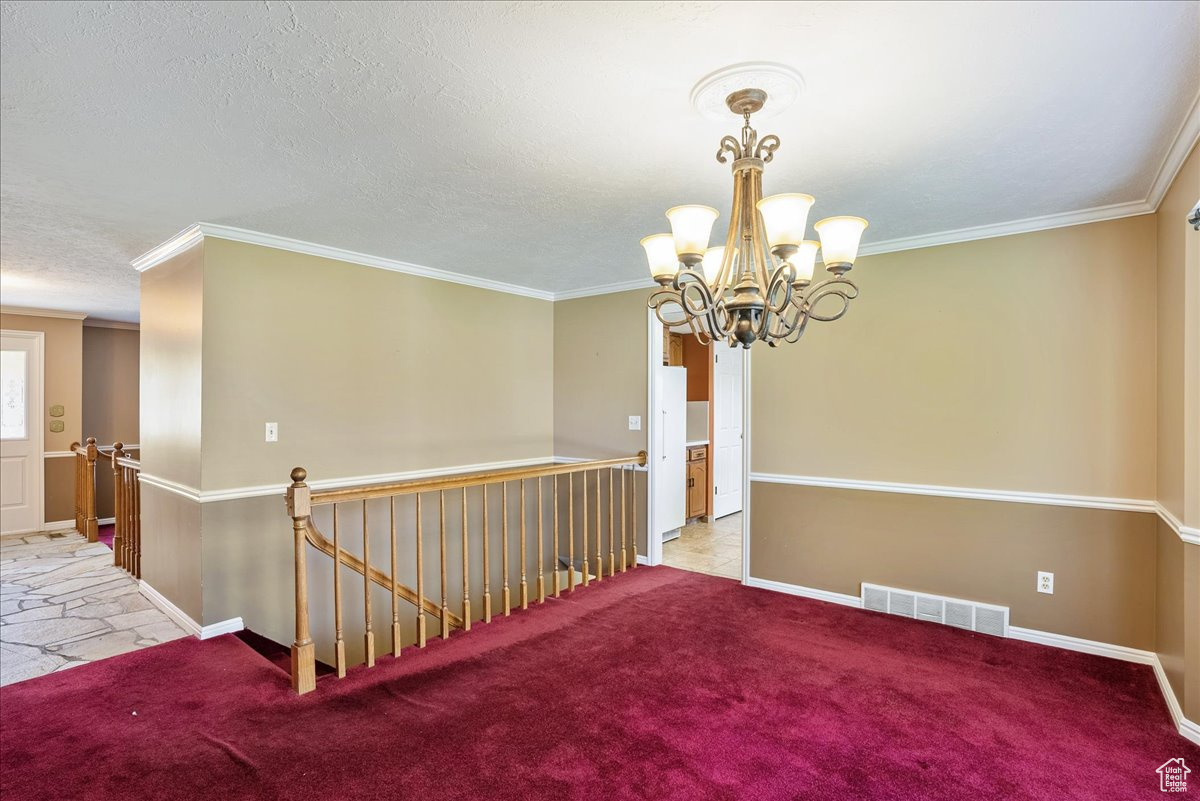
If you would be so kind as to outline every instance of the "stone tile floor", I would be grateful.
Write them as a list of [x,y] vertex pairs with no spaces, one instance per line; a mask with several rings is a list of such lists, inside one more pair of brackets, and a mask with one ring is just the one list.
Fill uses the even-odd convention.
[[738,513],[710,522],[697,522],[687,525],[682,529],[680,537],[663,545],[663,564],[681,569],[741,580],[742,574],[742,514]]
[[89,543],[74,530],[0,537],[0,686],[186,636],[186,632],[141,594],[136,580],[112,564],[113,554],[103,543]]

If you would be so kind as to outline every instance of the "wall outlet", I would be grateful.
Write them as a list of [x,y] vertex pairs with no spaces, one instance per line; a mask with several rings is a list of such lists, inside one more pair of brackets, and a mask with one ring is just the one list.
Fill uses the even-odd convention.
[[267,422],[265,425],[265,442],[278,442],[278,424],[275,422]]
[[1054,574],[1050,572],[1039,571],[1037,574],[1037,591],[1040,593],[1053,594],[1054,590]]
[[642,421],[641,416],[635,416],[631,415],[628,419],[628,430],[633,431],[637,431],[641,430],[641,425]]

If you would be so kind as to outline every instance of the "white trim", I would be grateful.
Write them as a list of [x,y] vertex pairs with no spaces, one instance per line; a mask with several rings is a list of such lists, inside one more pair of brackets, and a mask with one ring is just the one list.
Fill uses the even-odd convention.
[[1185,717],[1167,677],[1159,656],[1155,653],[1152,665],[1160,690],[1166,701],[1173,722],[1181,735],[1200,746],[1200,725]]
[[45,451],[43,454],[43,458],[62,458],[69,457],[74,455],[73,451]]
[[1155,209],[1159,206],[1195,144],[1200,138],[1200,92],[1194,99],[1161,163],[1147,194],[1147,203]]
[[1200,545],[1200,528],[1184,526],[1178,518],[1164,506],[1161,503],[1155,502],[1155,510],[1160,518],[1186,543],[1196,545]]
[[[645,515],[647,535],[646,565],[656,566],[662,564],[663,538],[658,524],[657,505],[653,501],[657,496],[661,472],[658,468],[660,457],[658,442],[660,400],[656,376],[663,363],[663,327],[653,308],[647,308],[646,334],[647,338],[646,358],[647,400],[644,430],[646,439],[647,463],[647,490],[645,494]],[[635,552],[637,547],[635,530],[634,546]]]
[[74,530],[75,526],[75,522],[73,518],[68,520],[45,522],[43,530],[46,531],[55,531],[65,529],[70,529]]
[[106,517],[108,518],[97,519],[97,526],[115,525],[115,517]]
[[1111,220],[1152,213],[1155,209],[1145,200],[1141,200],[1080,210],[925,234],[866,243],[859,250],[859,256],[868,256],[936,246],[962,243],[979,240]]
[[753,577],[747,577],[743,583],[747,586],[847,606],[862,609],[860,597],[835,592]]
[[199,639],[203,640],[213,638],[225,634],[232,633],[243,630],[245,627],[242,617],[229,618],[231,619],[208,625],[202,627],[198,635]]
[[[641,565],[650,566],[649,559],[645,556],[641,554],[637,554],[637,564]],[[636,541],[634,544],[636,550]]]
[[141,593],[156,606],[170,617],[186,631],[195,636],[199,636],[202,629],[200,625],[168,599],[151,586],[143,579],[139,579],[138,583]]
[[120,321],[96,319],[88,319],[83,322],[84,327],[123,330],[140,331],[140,324]]
[[752,473],[751,480],[760,482],[920,495],[1076,507],[1152,513],[1156,511],[1156,501],[1149,500],[1043,493],[886,482],[824,477],[762,473]]
[[29,308],[3,305],[0,308],[0,314],[7,314],[25,316],[57,318],[78,320],[82,320],[87,317],[87,313],[74,312],[40,308],[28,307]]
[[586,297],[643,289],[648,290],[658,286],[653,280],[648,278],[638,279],[580,288],[553,293],[553,298],[555,302]]
[[140,256],[131,261],[131,265],[139,272],[143,272],[179,254],[202,241],[204,235],[199,224],[193,224],[168,239]]
[[1154,652],[1137,649],[1048,632],[1009,625],[1009,638],[1042,645],[1142,664],[1152,664],[1157,657]]
[[554,293],[504,282],[481,278],[339,248],[246,229],[200,222],[193,225],[169,240],[134,260],[132,264],[140,273],[148,270],[206,237],[210,237],[257,245],[422,277],[549,301],[556,299]]
[[[309,487],[315,490],[339,489],[367,484],[380,484],[447,476],[459,474],[546,465],[552,463],[556,457],[537,457],[528,459],[464,465],[457,465],[440,468],[309,481]],[[202,490],[141,471],[138,478],[141,483],[168,491],[197,503],[221,502],[251,498],[284,495],[288,483],[270,485],[248,486],[217,490]]]

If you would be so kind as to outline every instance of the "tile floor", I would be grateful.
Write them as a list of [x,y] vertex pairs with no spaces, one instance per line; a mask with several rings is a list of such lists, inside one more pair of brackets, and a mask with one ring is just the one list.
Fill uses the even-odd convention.
[[677,568],[740,580],[742,576],[742,514],[738,513],[721,518],[710,523],[696,522],[683,527],[680,538],[663,544],[663,564]]
[[112,552],[102,543],[89,543],[74,531],[0,537],[0,686],[182,637],[187,633],[141,594],[136,580],[112,564]]

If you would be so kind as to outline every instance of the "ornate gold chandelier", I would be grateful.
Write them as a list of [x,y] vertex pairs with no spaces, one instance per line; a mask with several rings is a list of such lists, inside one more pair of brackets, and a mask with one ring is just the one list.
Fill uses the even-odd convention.
[[[806,194],[783,194],[762,198],[762,173],[781,143],[773,134],[759,139],[749,117],[762,108],[768,96],[761,89],[745,89],[731,93],[724,101],[730,110],[744,119],[740,140],[728,135],[722,138],[716,157],[721,164],[731,155],[734,186],[731,216],[725,246],[708,247],[712,225],[720,213],[712,207],[696,205],[677,206],[666,212],[672,233],[651,235],[641,240],[652,275],[662,288],[650,295],[649,304],[662,324],[675,327],[685,322],[701,342],[720,341],[749,348],[756,340],[775,346],[780,342],[797,342],[811,320],[826,322],[842,318],[859,289],[844,275],[852,268],[867,220],[851,216],[828,217],[813,224],[820,241],[805,239],[807,217],[815,198]],[[815,284],[811,283],[818,249],[830,278]]]

